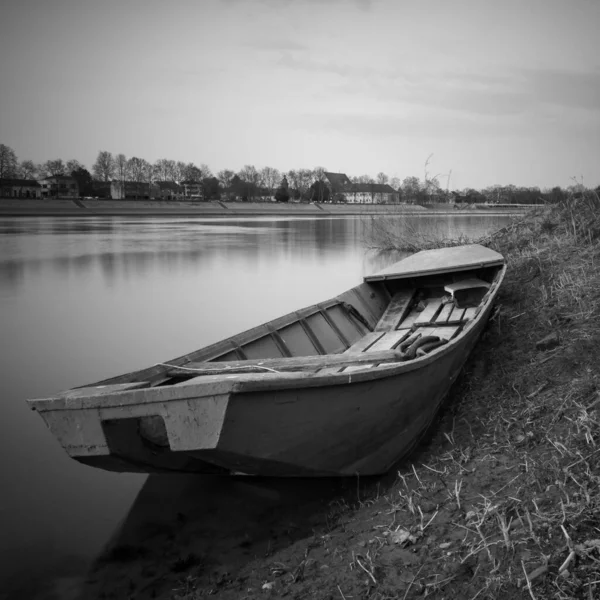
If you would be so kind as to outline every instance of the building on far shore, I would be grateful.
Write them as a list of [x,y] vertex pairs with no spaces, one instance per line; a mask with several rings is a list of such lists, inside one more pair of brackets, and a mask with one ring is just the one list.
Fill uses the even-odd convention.
[[79,197],[79,187],[77,181],[73,177],[66,175],[52,175],[38,180],[41,187],[41,197],[45,198],[49,197],[60,198],[75,198]]
[[183,194],[185,198],[200,199],[204,199],[204,191],[203,184],[204,183],[190,180],[182,181],[180,185],[183,189]]
[[40,198],[42,189],[40,184],[37,180],[4,178],[0,180],[0,197],[13,198]]
[[112,180],[111,185],[110,194],[112,199],[121,200],[128,200],[153,199],[160,198],[160,190],[159,186],[153,183],[128,181],[124,181]]
[[348,203],[395,203],[399,202],[399,194],[389,184],[367,183],[354,183],[344,190],[343,193]]
[[181,200],[185,198],[184,187],[174,182],[170,181],[159,181],[155,183],[159,189],[159,194],[160,199],[165,200]]
[[350,187],[352,183],[346,174],[342,173],[324,172],[325,177],[324,181],[329,189],[330,193],[329,197],[332,202],[346,202],[344,191]]
[[346,174],[342,173],[325,172],[325,183],[328,187],[330,191],[330,198],[335,202],[360,203],[395,203],[399,202],[399,193],[392,188],[389,184],[367,183],[352,183]]

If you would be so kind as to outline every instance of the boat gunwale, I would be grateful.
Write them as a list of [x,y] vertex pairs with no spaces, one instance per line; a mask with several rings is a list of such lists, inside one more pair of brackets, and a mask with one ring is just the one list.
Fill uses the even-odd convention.
[[[498,271],[476,316],[466,324],[455,338],[425,355],[407,361],[386,363],[373,367],[367,367],[347,373],[291,372],[213,375],[203,375],[177,385],[127,390],[104,395],[84,396],[72,398],[62,395],[26,400],[32,409],[42,412],[58,410],[100,410],[114,407],[197,399],[224,394],[239,394],[248,392],[271,391],[282,389],[345,385],[397,376],[422,368],[454,351],[459,343],[469,336],[480,322],[487,318],[506,274],[507,266],[505,262]],[[339,296],[319,304],[322,306],[330,302],[335,305]],[[103,385],[99,383],[79,387],[93,387]],[[279,319],[295,314],[290,312]],[[154,367],[149,367],[140,372],[147,371]],[[265,326],[263,324],[248,331]]]

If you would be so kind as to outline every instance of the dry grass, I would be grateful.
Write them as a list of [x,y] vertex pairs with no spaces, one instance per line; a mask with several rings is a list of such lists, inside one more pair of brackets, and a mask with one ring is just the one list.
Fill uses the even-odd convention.
[[[496,311],[455,386],[427,443],[394,474],[371,481],[357,480],[354,494],[331,503],[310,537],[284,545],[252,561],[226,579],[217,581],[208,570],[190,572],[168,596],[180,600],[194,600],[208,595],[230,599],[261,597],[280,598],[385,599],[433,598],[561,600],[572,599],[590,600],[600,597],[600,293],[600,199],[591,193],[518,221],[482,242],[505,254],[509,266]],[[535,344],[550,333],[558,334],[559,344],[542,350]]]

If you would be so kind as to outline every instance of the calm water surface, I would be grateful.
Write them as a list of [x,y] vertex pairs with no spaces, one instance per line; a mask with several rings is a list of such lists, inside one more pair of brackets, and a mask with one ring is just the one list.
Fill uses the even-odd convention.
[[[0,218],[0,490],[0,590],[15,589],[25,581],[45,580],[82,573],[121,524],[147,477],[140,475],[110,473],[84,466],[68,458],[45,427],[40,417],[28,409],[23,401],[173,358],[298,308],[331,297],[360,282],[362,276],[387,265],[398,257],[380,256],[365,251],[365,230],[370,224],[357,217],[327,218],[277,218],[219,219],[98,217],[94,218]],[[462,234],[477,237],[507,224],[508,217],[414,217],[416,228],[452,237]]]

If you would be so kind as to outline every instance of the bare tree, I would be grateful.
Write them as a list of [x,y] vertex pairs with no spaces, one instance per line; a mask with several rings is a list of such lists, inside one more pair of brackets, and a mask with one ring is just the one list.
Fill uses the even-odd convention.
[[212,176],[210,168],[206,164],[202,164],[198,166],[191,162],[187,164],[186,163],[183,175],[186,181],[200,182],[204,179]]
[[246,165],[239,171],[238,175],[240,179],[246,182],[251,184],[258,185],[260,179],[260,175],[257,169],[252,165]]
[[381,172],[377,174],[376,178],[376,182],[380,184],[387,184],[389,180],[389,178],[385,173]]
[[167,159],[164,166],[167,178],[167,181],[175,181],[177,177],[177,164],[175,160]]
[[32,160],[27,160],[21,161],[19,168],[19,176],[24,179],[37,179],[39,174],[39,166],[35,164]]
[[82,164],[77,160],[75,159],[71,159],[66,162],[65,171],[65,173],[69,175],[74,171],[84,168]]
[[317,166],[312,171],[314,181],[317,181],[324,182],[326,178],[326,169],[325,167]]
[[365,174],[366,175],[356,176],[351,178],[352,183],[362,183],[360,184],[374,183],[374,181],[370,176]]
[[154,170],[152,164],[148,161],[142,158],[142,165],[143,181],[147,183],[152,183],[155,179],[154,174]]
[[311,186],[311,200],[318,202],[322,202],[329,197],[329,190],[326,185],[326,167],[317,166],[312,170],[313,182]]
[[309,169],[301,169],[297,171],[298,175],[298,190],[303,198],[306,196],[311,184],[313,180],[313,172]]
[[281,174],[278,169],[266,166],[262,169],[260,173],[262,181],[265,187],[267,187],[269,191],[271,196],[273,196],[276,188],[281,179]]
[[242,182],[246,183],[245,190],[241,195],[251,198],[257,195],[261,177],[259,171],[252,165],[245,165],[237,174],[239,178]]
[[414,176],[409,176],[404,179],[402,183],[402,189],[403,197],[409,199],[413,202],[418,199],[421,192],[421,183],[418,177]]
[[200,175],[200,179],[203,180],[203,179],[212,177],[212,172],[210,168],[205,163],[201,163],[200,165],[196,167]]
[[126,181],[128,176],[129,176],[128,163],[126,156],[122,153],[120,153],[115,156],[114,161],[115,168],[114,175],[118,180],[122,182]]
[[167,159],[159,159],[153,164],[153,169],[156,180],[161,181],[167,181],[168,176],[167,173]]
[[224,189],[228,189],[230,186],[233,178],[235,174],[232,170],[222,170],[218,172],[217,177]]
[[186,164],[182,161],[178,161],[175,163],[174,174],[174,179],[177,183],[181,183],[185,180],[185,176]]
[[300,178],[299,171],[293,170],[289,170],[286,175],[290,186],[294,190],[298,191],[300,186]]
[[16,176],[18,163],[17,156],[12,148],[4,144],[0,144],[0,178],[10,178]]
[[46,161],[43,166],[43,169],[46,174],[50,176],[64,175],[65,171],[65,166],[63,160],[59,158],[60,159],[55,159]]
[[161,181],[174,181],[177,177],[177,165],[175,161],[168,159],[163,158],[156,161],[153,166],[153,170],[156,180]]
[[94,164],[92,169],[94,177],[98,180],[107,182],[111,180],[113,176],[115,167],[114,160],[111,153],[107,151],[100,151]]
[[390,185],[393,189],[397,191],[400,187],[401,186],[401,182],[399,178],[397,177],[393,177],[390,181]]
[[145,181],[145,160],[137,157],[131,157],[127,162],[127,169],[132,181],[137,182],[141,182]]

